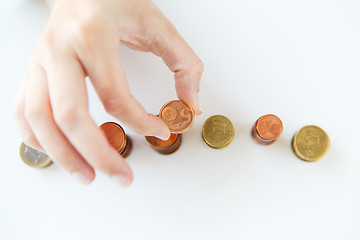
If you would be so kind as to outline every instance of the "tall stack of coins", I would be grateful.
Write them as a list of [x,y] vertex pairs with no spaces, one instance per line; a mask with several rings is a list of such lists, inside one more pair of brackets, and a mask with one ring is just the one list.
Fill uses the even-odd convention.
[[296,156],[302,160],[312,162],[316,161],[326,155],[329,150],[330,146],[330,140],[326,132],[319,127],[313,125],[309,125],[302,128],[297,132],[295,134],[292,141],[292,147],[294,152]]
[[215,115],[207,119],[203,125],[202,132],[202,137],[205,143],[209,146],[216,149],[220,149],[225,147],[229,145],[232,141],[234,137],[234,128],[230,120],[224,116],[220,115]]
[[102,130],[108,141],[123,157],[127,157],[130,153],[132,148],[132,143],[130,138],[126,135],[124,130],[123,129],[119,124],[112,122],[106,122],[101,125],[100,128]]
[[270,114],[261,117],[256,121],[252,129],[251,133],[253,137],[254,140],[258,143],[265,145],[269,145],[275,142],[280,136],[283,130],[283,124],[281,120],[277,116]]
[[50,158],[45,154],[35,149],[28,146],[23,143],[21,143],[20,150],[20,156],[24,163],[32,167],[37,168],[44,168],[52,164],[52,162]]

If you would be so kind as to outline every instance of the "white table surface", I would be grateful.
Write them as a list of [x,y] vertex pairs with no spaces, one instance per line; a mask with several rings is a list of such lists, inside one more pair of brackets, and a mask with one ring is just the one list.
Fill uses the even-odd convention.
[[[359,140],[360,20],[360,0],[304,0],[300,1],[286,0],[236,0],[187,0],[177,1],[155,0],[156,4],[174,24],[204,62],[205,70],[201,85],[201,98],[205,114],[196,119],[194,126],[185,134],[181,148],[174,155],[164,156],[152,150],[141,137],[124,128],[134,141],[134,150],[128,159],[135,175],[134,184],[128,189],[124,190],[114,185],[107,176],[99,172],[91,185],[82,187],[56,165],[40,170],[31,168],[22,163],[18,153],[21,140],[10,114],[12,102],[18,85],[25,75],[30,55],[49,14],[48,10],[39,1],[29,0],[0,0],[0,23],[1,129],[0,137],[2,154],[0,168],[0,239],[157,239],[208,239],[294,240],[313,239],[337,239],[360,240],[360,167]],[[158,57],[122,48],[120,54],[133,93],[149,112],[157,113],[163,103],[176,97],[172,75]],[[290,145],[293,134],[303,126],[312,123],[323,128],[331,137],[331,149],[326,157],[315,163],[303,162],[293,155]],[[230,118],[235,127],[235,138],[230,146],[221,150],[210,149],[201,140],[201,128],[204,121],[213,114],[222,114]],[[257,118],[266,113],[277,114],[284,121],[284,131],[280,139],[271,146],[258,145],[250,138],[250,129]],[[114,119],[105,113],[93,89],[89,86],[90,109],[97,124]]]

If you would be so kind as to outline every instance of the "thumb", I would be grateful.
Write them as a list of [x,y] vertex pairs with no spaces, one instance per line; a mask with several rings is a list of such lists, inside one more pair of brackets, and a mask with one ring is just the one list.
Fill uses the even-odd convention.
[[164,62],[173,73],[174,71],[175,84],[177,95],[180,100],[183,100],[192,107],[196,114],[199,115],[202,113],[199,97],[199,87],[202,73],[204,67],[202,62],[192,49],[186,42],[171,23],[166,19],[166,26],[164,27],[157,28],[157,31],[155,40],[151,41],[151,46],[148,47],[153,53],[161,57]]

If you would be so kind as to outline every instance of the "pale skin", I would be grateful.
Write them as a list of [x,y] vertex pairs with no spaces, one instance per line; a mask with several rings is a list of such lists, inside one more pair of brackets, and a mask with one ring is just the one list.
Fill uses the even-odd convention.
[[88,101],[85,77],[88,76],[107,112],[118,119],[120,123],[130,128],[138,134],[156,136],[166,140],[170,135],[169,129],[159,118],[147,112],[130,92],[127,79],[120,62],[119,51],[120,43],[134,50],[150,52],[160,57],[174,74],[176,91],[178,98],[188,103],[194,110],[197,115],[202,113],[198,96],[200,79],[203,71],[202,62],[169,21],[150,0],[47,0],[48,5],[52,8],[52,14],[36,45],[30,61],[28,72],[18,91],[13,110],[13,114],[24,143],[48,154],[53,161],[67,171],[82,184],[89,184],[95,177],[95,169],[104,172],[117,184],[123,187],[129,186],[133,180],[133,174],[128,164],[110,145],[90,115],[88,109]]

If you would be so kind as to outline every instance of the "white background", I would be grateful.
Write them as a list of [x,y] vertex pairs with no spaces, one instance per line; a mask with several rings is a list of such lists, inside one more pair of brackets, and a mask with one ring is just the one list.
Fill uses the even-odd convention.
[[[360,0],[299,0],[226,0],[218,1],[210,0],[154,1],[173,23],[203,61],[205,69],[201,85],[201,96],[204,114],[196,119],[194,126],[185,134],[181,148],[174,155],[163,156],[153,151],[141,137],[125,129],[134,141],[134,149],[128,160],[135,174],[134,184],[126,190],[117,187],[103,174],[98,172],[95,181],[87,187],[80,186],[64,171],[55,165],[45,169],[32,169],[21,162],[18,152],[21,140],[10,114],[12,102],[18,85],[25,75],[30,55],[49,14],[48,10],[37,0],[0,0],[0,15],[1,139],[0,182],[0,239],[157,239],[260,239],[293,240],[314,239],[360,239],[360,160],[359,147],[360,13]],[[149,112],[156,114],[166,101],[176,98],[172,74],[159,58],[147,53],[139,53],[123,48],[120,55],[129,80],[132,92]],[[316,163],[303,162],[293,155],[290,145],[293,134],[306,124],[314,124],[323,128],[331,137],[331,147],[327,156]],[[209,149],[201,140],[201,128],[204,121],[213,114],[224,114],[234,123],[235,137],[231,145],[222,150]],[[280,139],[271,146],[258,145],[250,138],[250,129],[257,118],[266,113],[277,114],[284,121],[284,131]],[[90,112],[98,124],[114,119],[106,114],[93,90],[89,86]]]

